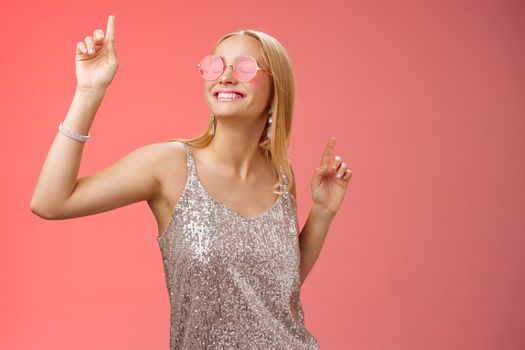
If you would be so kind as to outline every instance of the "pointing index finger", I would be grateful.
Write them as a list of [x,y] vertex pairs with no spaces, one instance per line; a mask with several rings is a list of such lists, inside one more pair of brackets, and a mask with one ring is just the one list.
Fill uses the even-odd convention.
[[107,24],[106,35],[106,41],[110,41],[112,42],[114,41],[115,31],[115,17],[114,15],[110,15],[108,18]]
[[328,164],[331,158],[333,149],[334,149],[336,139],[334,138],[336,137],[331,137],[326,146],[322,156],[321,162],[321,166]]

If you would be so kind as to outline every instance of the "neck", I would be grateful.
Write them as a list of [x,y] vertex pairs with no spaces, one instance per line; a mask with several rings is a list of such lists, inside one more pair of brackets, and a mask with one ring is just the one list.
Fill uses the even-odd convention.
[[253,176],[260,165],[267,162],[263,151],[259,145],[259,140],[268,118],[260,117],[255,120],[244,118],[225,116],[227,117],[217,117],[217,122],[215,134],[209,146],[209,151],[216,162],[228,174],[243,181]]

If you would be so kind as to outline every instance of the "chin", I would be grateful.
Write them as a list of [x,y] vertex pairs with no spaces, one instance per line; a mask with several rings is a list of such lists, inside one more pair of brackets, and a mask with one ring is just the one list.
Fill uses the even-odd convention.
[[212,102],[209,106],[209,110],[216,116],[239,116],[249,114],[251,114],[249,110],[249,109],[244,106],[229,106],[227,105],[229,102],[224,103],[224,105],[221,105],[216,102]]
[[212,110],[211,114],[212,113],[217,117],[240,117],[244,116],[243,113],[243,111],[219,111],[213,112]]

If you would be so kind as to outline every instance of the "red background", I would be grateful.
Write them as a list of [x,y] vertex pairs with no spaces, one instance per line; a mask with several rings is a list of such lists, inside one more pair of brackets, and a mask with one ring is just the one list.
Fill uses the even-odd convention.
[[116,44],[120,67],[90,130],[92,137],[85,146],[79,177],[99,171],[139,146],[176,137],[194,137],[207,125],[209,115],[202,96],[202,84],[194,65],[222,34],[239,29],[260,29],[276,37],[290,51],[297,83],[297,102],[289,154],[297,176],[300,227],[304,224],[311,204],[309,181],[330,136],[337,137],[335,152],[347,162],[353,174],[344,202],[330,230],[318,261],[302,288],[302,299],[308,329],[317,337],[322,349],[396,350],[525,349],[525,154],[525,3],[521,1],[346,1],[340,0],[235,2],[213,1],[90,1],[3,2],[0,6],[1,116],[2,198],[0,328],[0,349],[168,349],[169,307],[154,218],[145,201],[97,215],[68,220],[46,221],[31,213],[28,205],[43,161],[70,104],[75,86],[74,62],[75,44],[98,28],[105,30],[108,14],[116,15]]

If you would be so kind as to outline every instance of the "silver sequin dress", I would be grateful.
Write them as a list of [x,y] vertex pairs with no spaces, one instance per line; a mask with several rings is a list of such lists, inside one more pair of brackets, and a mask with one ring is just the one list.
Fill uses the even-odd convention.
[[304,326],[304,316],[300,299],[300,280],[299,269],[300,257],[295,199],[287,190],[286,177],[280,187],[284,191],[273,205],[255,218],[249,218],[232,210],[210,196],[198,178],[190,145],[183,142],[186,150],[188,177],[185,187],[175,207],[167,229],[157,238],[160,247],[170,302],[170,350],[181,349],[320,349],[317,340]]

